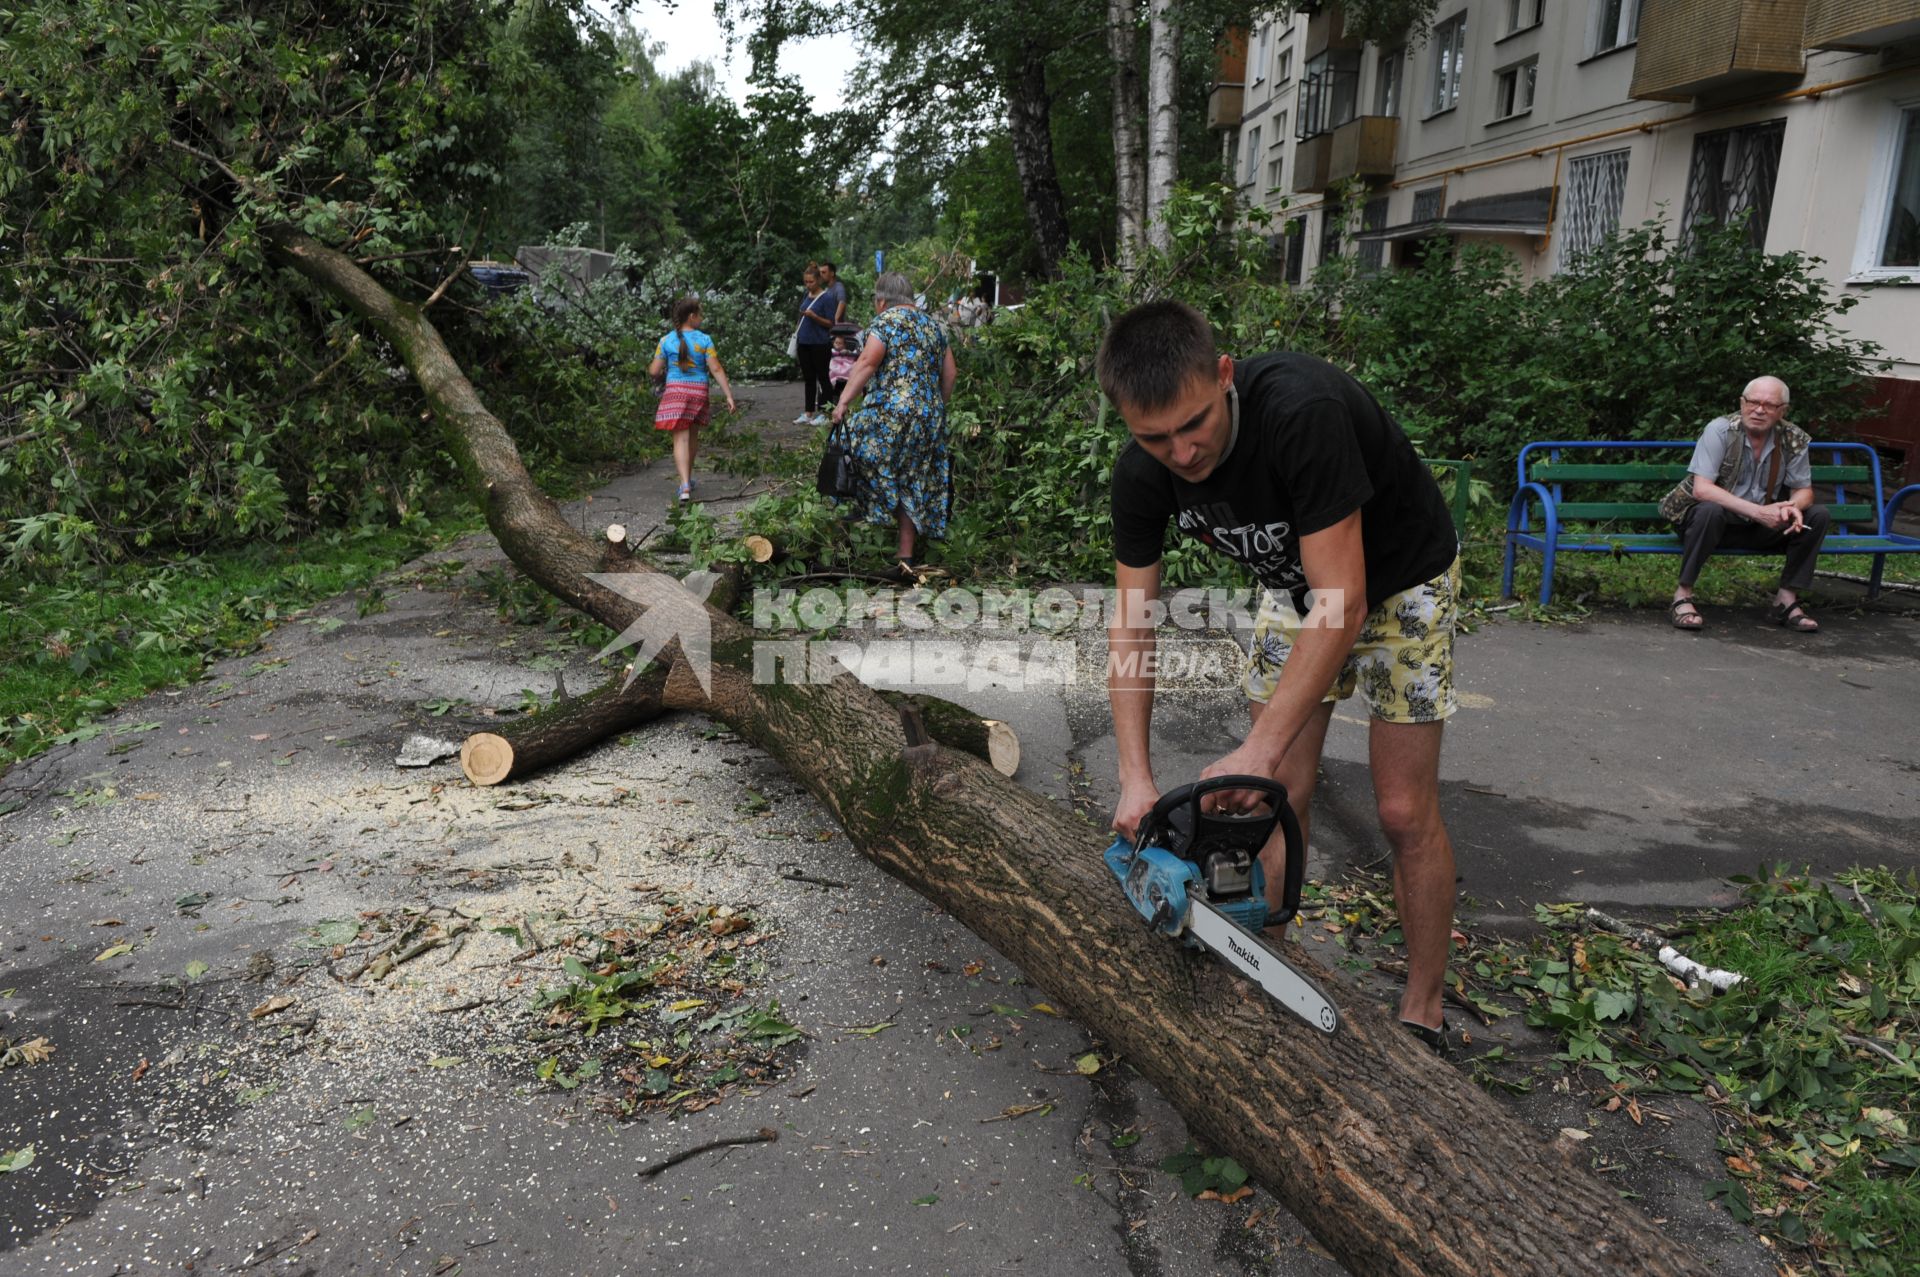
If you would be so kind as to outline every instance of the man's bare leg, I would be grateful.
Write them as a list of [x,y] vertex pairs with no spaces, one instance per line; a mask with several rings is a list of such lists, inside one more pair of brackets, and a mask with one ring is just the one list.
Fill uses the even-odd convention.
[[[1319,765],[1334,706],[1329,702],[1319,706],[1289,748],[1275,777],[1285,788],[1300,828],[1303,851],[1309,844],[1311,802],[1317,781]],[[1266,881],[1266,898],[1270,909],[1278,909],[1284,896],[1285,852],[1284,832],[1277,828],[1261,854],[1261,863]],[[1249,702],[1250,715],[1256,724],[1265,706],[1258,702]]]
[[1436,1028],[1442,1023],[1443,982],[1448,962],[1455,901],[1455,860],[1439,806],[1438,769],[1444,723],[1399,724],[1374,720],[1370,728],[1370,765],[1381,827],[1393,851],[1393,893],[1408,953],[1408,978],[1400,1006],[1400,1018]]

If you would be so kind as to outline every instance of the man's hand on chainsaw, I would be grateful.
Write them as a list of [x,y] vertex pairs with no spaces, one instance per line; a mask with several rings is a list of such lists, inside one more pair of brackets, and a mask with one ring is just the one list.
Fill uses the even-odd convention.
[[[1267,758],[1259,752],[1243,746],[1203,770],[1198,778],[1203,781],[1220,775],[1248,775],[1274,777],[1278,769],[1278,760]],[[1250,790],[1223,790],[1202,798],[1202,810],[1209,813],[1243,814],[1267,806],[1266,795]]]
[[1136,839],[1139,824],[1150,812],[1160,796],[1157,787],[1149,781],[1131,783],[1123,782],[1119,801],[1111,825],[1112,829],[1130,842]]

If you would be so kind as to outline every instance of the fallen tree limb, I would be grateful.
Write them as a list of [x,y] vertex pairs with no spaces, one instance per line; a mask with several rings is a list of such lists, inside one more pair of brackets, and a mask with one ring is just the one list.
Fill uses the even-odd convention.
[[779,1137],[776,1128],[763,1127],[753,1134],[715,1139],[674,1154],[660,1161],[642,1168],[638,1173],[643,1178],[655,1176],[674,1166],[704,1153],[724,1148],[777,1141]]
[[1684,955],[1664,937],[1652,931],[1626,923],[1591,907],[1585,913],[1589,923],[1599,928],[1631,939],[1645,948],[1652,949],[1663,967],[1690,986],[1705,983],[1717,993],[1723,993],[1745,979],[1740,973],[1705,966]]
[[[662,705],[708,713],[780,760],[839,821],[858,850],[944,908],[1048,989],[1049,996],[1159,1087],[1201,1140],[1245,1165],[1352,1272],[1364,1274],[1705,1274],[1703,1264],[1579,1164],[1577,1152],[1528,1129],[1359,994],[1341,994],[1342,1028],[1330,1037],[1306,1028],[1219,964],[1156,938],[1125,905],[1097,853],[1108,837],[1084,819],[1013,783],[967,754],[908,737],[900,710],[845,672],[821,684],[756,682],[753,633],[730,617],[710,612],[712,667],[704,682],[671,644],[659,653]],[[266,232],[277,257],[377,326],[414,371],[503,548],[525,572],[561,599],[618,630],[638,619],[645,606],[593,580],[602,554],[557,514],[527,475],[503,427],[485,409],[419,308],[401,304],[344,256],[287,227]],[[1291,961],[1316,969],[1300,945],[1282,940]]]

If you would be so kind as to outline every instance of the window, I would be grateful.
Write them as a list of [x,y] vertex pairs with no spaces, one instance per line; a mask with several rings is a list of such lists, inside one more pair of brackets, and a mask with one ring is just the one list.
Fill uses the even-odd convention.
[[1687,198],[1680,229],[1689,239],[1697,228],[1709,223],[1727,224],[1744,213],[1748,242],[1758,250],[1764,246],[1786,123],[1783,118],[1747,126],[1701,134],[1695,137]]
[[1253,61],[1254,70],[1253,83],[1257,85],[1264,81],[1271,45],[1272,27],[1264,24],[1259,31],[1256,54]]
[[1269,156],[1267,163],[1267,185],[1270,190],[1281,186],[1283,172],[1284,148],[1287,132],[1288,114],[1283,110],[1272,117],[1268,144]]
[[1261,127],[1256,124],[1246,134],[1246,143],[1244,149],[1244,175],[1242,185],[1253,185],[1259,177]]
[[1466,16],[1464,12],[1432,29],[1432,45],[1434,50],[1433,85],[1429,114],[1436,114],[1454,108],[1458,102],[1461,81],[1465,68]]
[[1277,83],[1285,85],[1292,77],[1293,50],[1289,47],[1281,50],[1277,59],[1275,78]]
[[1598,245],[1617,230],[1624,194],[1630,151],[1623,149],[1573,158],[1568,163],[1560,222],[1560,248],[1562,265],[1569,264]]
[[1306,217],[1298,216],[1288,220],[1286,231],[1286,257],[1285,278],[1290,285],[1297,285],[1302,283],[1304,259],[1306,247]]
[[[1385,244],[1383,240],[1360,240],[1358,251],[1358,262],[1360,273],[1369,275],[1378,273],[1383,267]],[[1368,201],[1363,208],[1361,223],[1361,231],[1374,231],[1384,229],[1387,223],[1389,198],[1382,196]]]
[[1358,50],[1337,50],[1317,56],[1306,63],[1297,93],[1297,136],[1304,140],[1329,132],[1353,119],[1358,111],[1357,96],[1360,54]]
[[1411,220],[1416,223],[1421,222],[1439,220],[1442,215],[1444,198],[1444,187],[1433,187],[1415,192]]
[[1345,210],[1338,202],[1328,202],[1323,207],[1318,259],[1316,264],[1323,266],[1339,257],[1344,228]]
[[1381,116],[1398,116],[1404,63],[1404,50],[1397,49],[1381,54],[1378,66],[1374,114]]
[[1885,208],[1885,230],[1869,239],[1874,251],[1869,263],[1871,269],[1907,272],[1909,279],[1920,265],[1920,106],[1902,111],[1894,144],[1887,201],[1875,208]]
[[1270,191],[1281,187],[1283,176],[1283,159],[1278,155],[1268,161],[1267,170],[1267,186]]
[[1497,72],[1494,115],[1496,120],[1502,120],[1529,113],[1534,101],[1537,71],[1537,58]]
[[1507,0],[1507,22],[1506,33],[1510,35],[1538,25],[1542,22],[1544,0]]
[[1597,54],[1633,44],[1637,37],[1637,25],[1641,0],[1597,0],[1595,33],[1592,53]]

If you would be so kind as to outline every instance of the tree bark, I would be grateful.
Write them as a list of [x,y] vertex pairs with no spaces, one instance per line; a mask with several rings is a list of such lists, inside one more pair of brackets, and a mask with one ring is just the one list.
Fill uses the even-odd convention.
[[1111,103],[1116,199],[1116,259],[1123,273],[1133,271],[1145,241],[1145,152],[1143,138],[1144,102],[1138,56],[1139,0],[1108,0],[1108,50],[1113,63]]
[[[753,632],[728,616],[710,612],[712,667],[707,686],[671,646],[659,656],[661,705],[708,713],[772,754],[833,813],[861,852],[926,895],[1043,984],[1052,999],[1164,1091],[1200,1139],[1241,1162],[1354,1274],[1705,1274],[1705,1267],[1577,1163],[1577,1153],[1538,1137],[1361,996],[1341,996],[1342,1028],[1331,1036],[1307,1028],[1217,962],[1157,938],[1131,911],[1097,853],[1110,835],[959,752],[910,738],[895,706],[842,670],[821,682],[770,681],[757,665]],[[538,494],[500,423],[487,412],[423,315],[390,296],[348,259],[290,228],[268,233],[277,258],[343,301],[390,339],[425,389],[502,545],[524,571],[552,592],[618,630],[635,621],[646,605],[590,579],[599,553]],[[1317,966],[1298,944],[1282,941],[1289,960],[1312,974]]]
[[1058,276],[1068,248],[1069,234],[1051,134],[1051,97],[1046,78],[1046,50],[1037,44],[1027,44],[1008,79],[1007,96],[1009,132],[1023,200],[1047,276]]
[[1149,70],[1147,90],[1148,145],[1145,202],[1146,237],[1149,244],[1163,251],[1170,247],[1171,238],[1164,214],[1177,177],[1178,129],[1177,93],[1180,28],[1176,0],[1149,0]]

